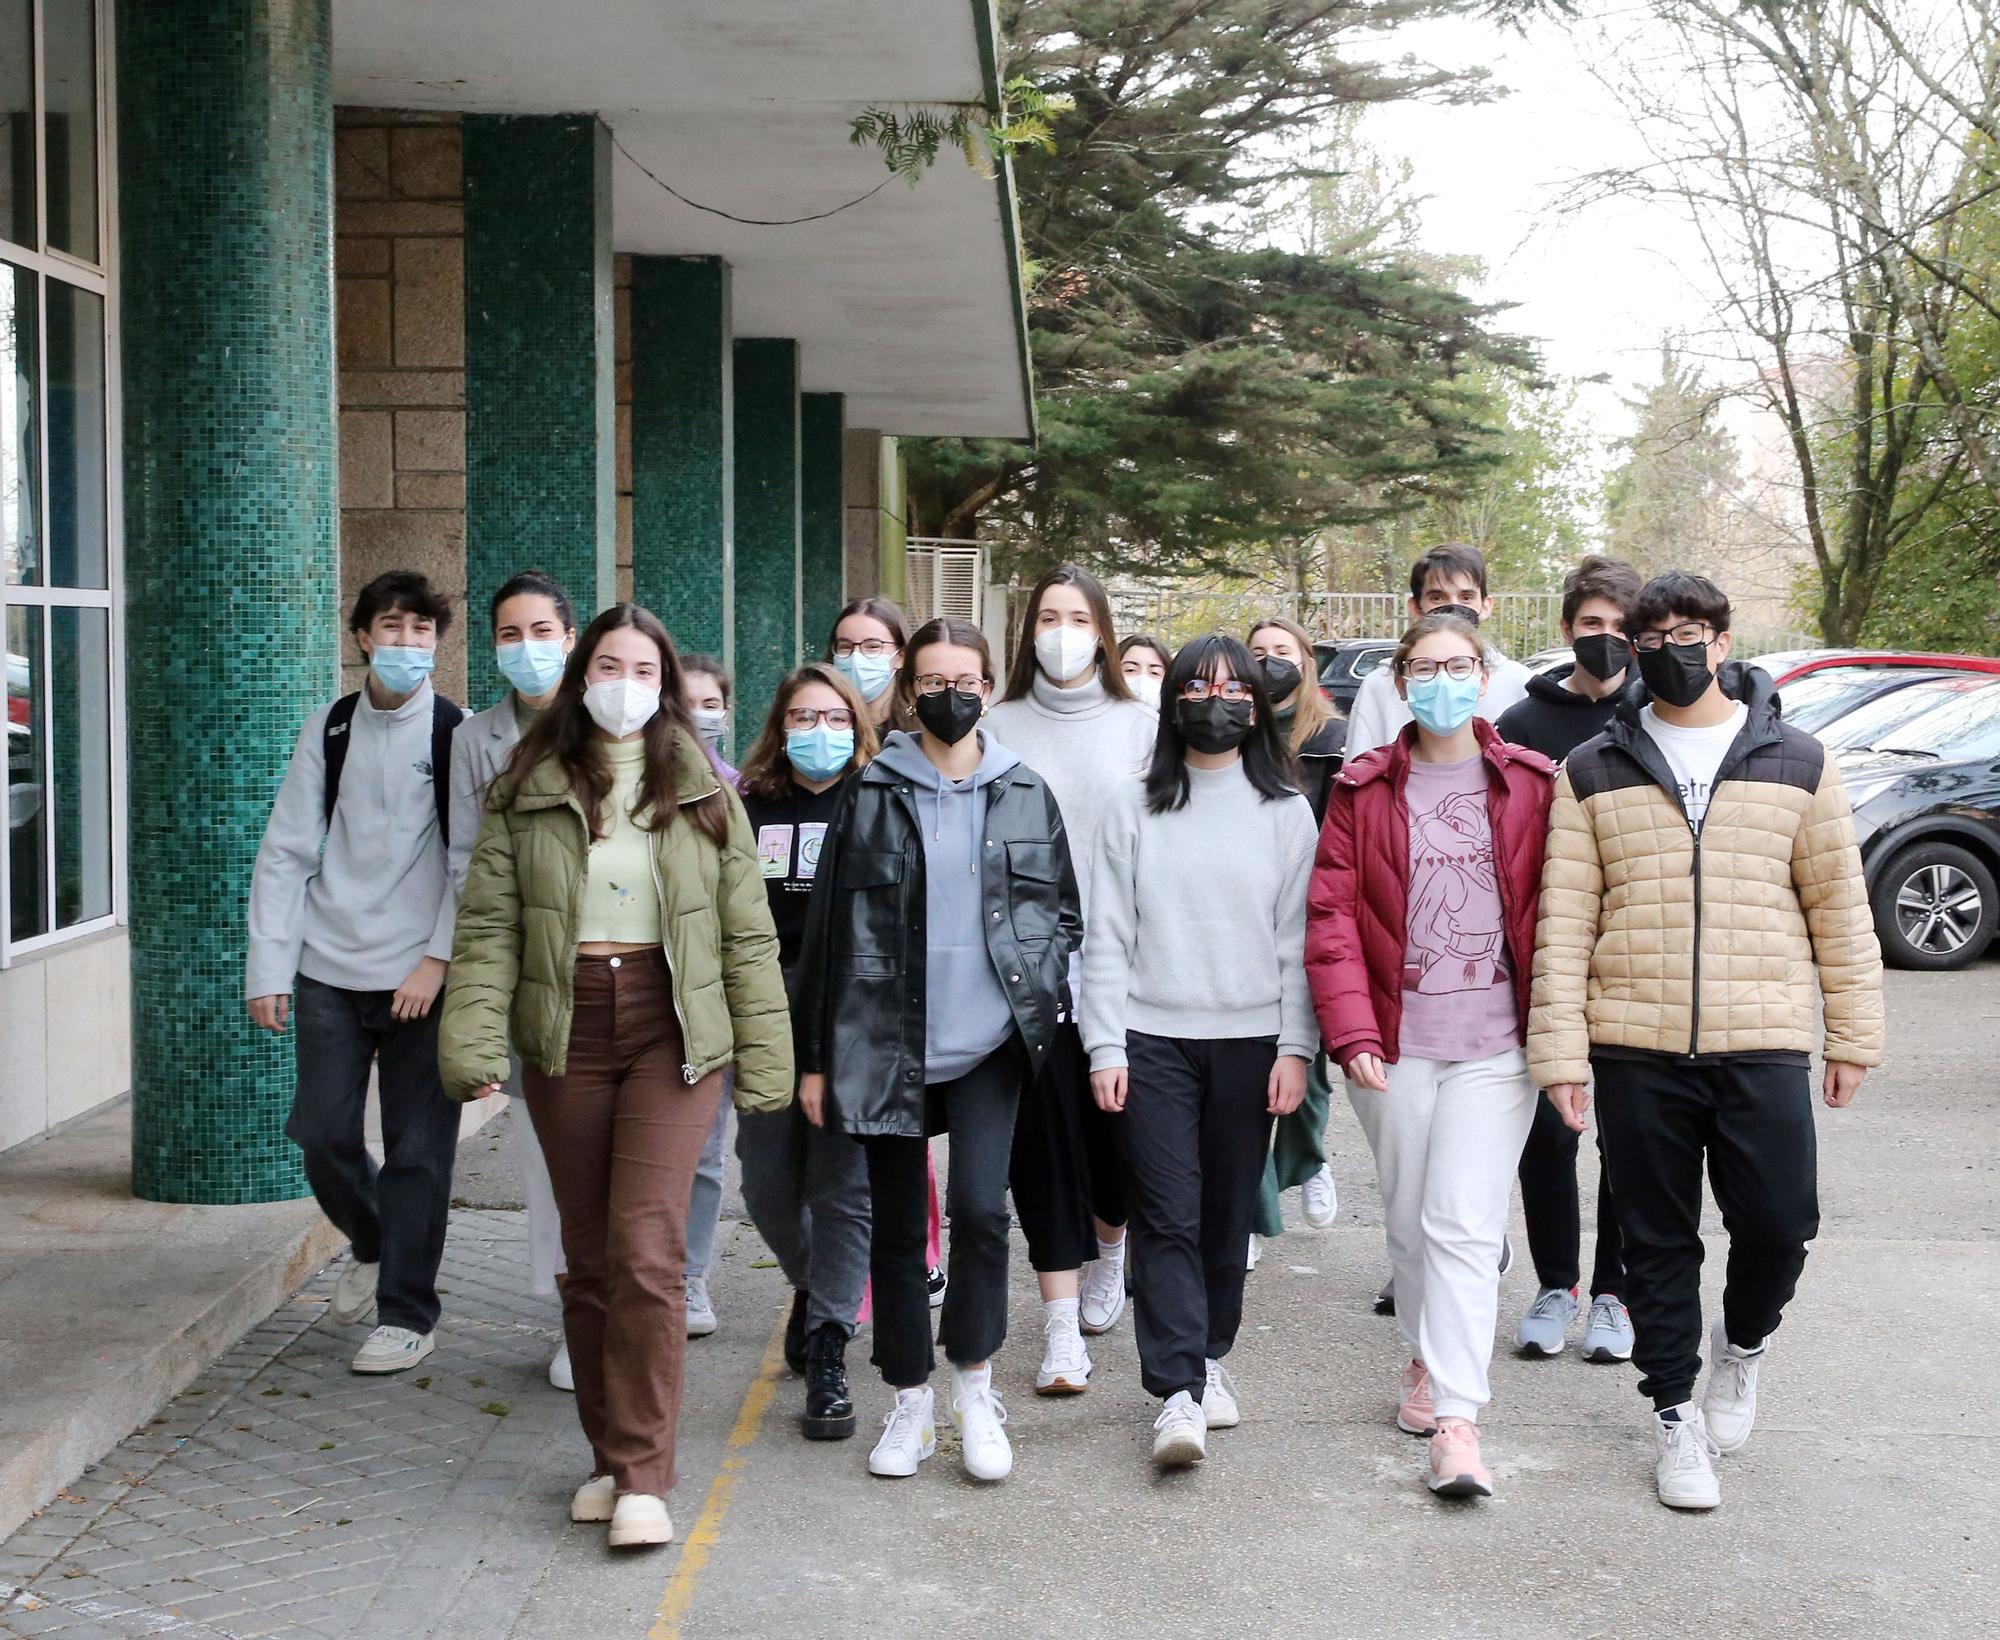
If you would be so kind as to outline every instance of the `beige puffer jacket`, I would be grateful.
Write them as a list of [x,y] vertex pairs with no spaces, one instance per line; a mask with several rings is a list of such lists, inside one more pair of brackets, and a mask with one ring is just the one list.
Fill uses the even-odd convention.
[[1571,755],[1557,784],[1543,881],[1527,1048],[1531,1075],[1539,1087],[1589,1081],[1592,1047],[1675,1055],[1812,1053],[1815,978],[1824,999],[1827,1060],[1878,1065],[1885,1041],[1880,958],[1842,774],[1817,740],[1781,722],[1769,677],[1757,669],[1730,664],[1721,669],[1724,688],[1749,705],[1748,720],[1720,767],[1698,839],[1685,817],[1670,769],[1639,721],[1644,689],[1630,692],[1604,734]]

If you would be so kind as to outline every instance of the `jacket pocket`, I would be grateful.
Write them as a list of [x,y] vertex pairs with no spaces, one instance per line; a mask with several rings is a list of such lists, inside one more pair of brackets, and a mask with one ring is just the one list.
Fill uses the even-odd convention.
[[1009,910],[1015,938],[1024,946],[1045,944],[1056,936],[1060,918],[1061,869],[1053,842],[1011,841],[1006,844]]
[[894,958],[902,947],[903,856],[898,850],[846,850],[840,854],[833,888],[842,898],[834,913],[832,925],[836,932],[835,958],[844,966],[855,957]]

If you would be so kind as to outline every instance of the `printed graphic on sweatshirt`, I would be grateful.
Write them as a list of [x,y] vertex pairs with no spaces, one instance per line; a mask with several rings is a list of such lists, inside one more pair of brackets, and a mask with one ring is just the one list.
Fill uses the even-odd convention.
[[790,869],[794,828],[788,824],[765,824],[758,829],[758,855],[762,877],[768,879],[780,879],[786,877]]
[[828,823],[803,823],[798,829],[799,839],[797,875],[802,880],[815,879]]
[[1412,811],[1408,935],[1404,989],[1430,995],[1485,991],[1508,977],[1493,846],[1484,795],[1454,792],[1428,811]]

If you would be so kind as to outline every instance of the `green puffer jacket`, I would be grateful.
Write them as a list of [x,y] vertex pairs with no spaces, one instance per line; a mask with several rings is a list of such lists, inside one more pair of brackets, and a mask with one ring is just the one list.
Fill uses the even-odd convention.
[[[486,808],[458,908],[455,943],[439,1031],[440,1068],[447,1094],[462,1101],[509,1076],[509,1041],[524,1059],[551,1076],[564,1073],[572,1018],[576,937],[587,866],[588,829],[581,806],[559,764],[547,759],[522,776],[511,808]],[[653,835],[665,944],[684,1027],[687,1082],[734,1062],[736,1102],[741,1110],[775,1110],[790,1104],[795,1086],[792,1035],[775,931],[749,825],[738,794],[723,788],[730,815],[728,842],[720,848],[683,816]],[[717,779],[698,747],[684,736],[676,749],[676,790],[683,805],[717,791]],[[494,788],[496,802],[509,787],[505,775]]]

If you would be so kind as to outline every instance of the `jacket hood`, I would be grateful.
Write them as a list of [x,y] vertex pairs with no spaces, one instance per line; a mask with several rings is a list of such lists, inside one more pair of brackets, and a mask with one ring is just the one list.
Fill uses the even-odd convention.
[[[1603,698],[1593,699],[1566,687],[1567,680],[1574,675],[1576,664],[1572,663],[1552,673],[1535,672],[1530,674],[1526,687],[1527,696],[1543,704],[1560,709],[1576,709],[1587,710],[1602,707]],[[1621,697],[1632,687],[1633,679],[1629,679],[1619,692]]]
[[[1395,740],[1346,763],[1336,777],[1336,783],[1358,788],[1386,775],[1399,779],[1407,771],[1418,730],[1414,723],[1406,724]],[[1474,717],[1472,725],[1484,762],[1500,771],[1514,765],[1552,777],[1556,766],[1545,756],[1529,748],[1504,741],[1488,720]]]
[[[870,777],[881,778],[894,773],[926,791],[948,790],[950,784],[922,750],[915,735],[905,731],[891,731],[867,772]],[[971,778],[971,790],[985,786],[1021,764],[1020,758],[982,730],[974,730],[980,736],[981,758]]]
[[[556,758],[548,756],[520,775],[504,775],[501,780],[511,783],[513,806],[527,812],[566,804],[580,808],[565,770]],[[683,803],[697,801],[722,789],[704,749],[694,737],[683,732],[676,738],[672,752],[677,799]]]
[[[1742,661],[1725,661],[1716,674],[1725,695],[1748,706],[1750,729],[1761,733],[1773,729],[1779,721],[1779,700],[1777,687],[1768,672]],[[1633,733],[1642,733],[1640,711],[1653,700],[1641,677],[1635,676],[1622,693],[1612,726]]]

